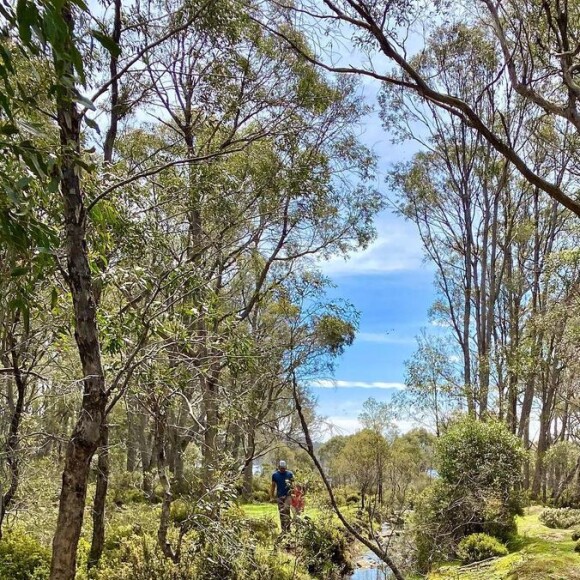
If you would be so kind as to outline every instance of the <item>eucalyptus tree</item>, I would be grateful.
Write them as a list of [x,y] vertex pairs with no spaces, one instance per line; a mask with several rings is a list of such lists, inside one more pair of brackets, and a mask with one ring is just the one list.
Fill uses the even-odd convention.
[[[50,290],[50,284],[55,282],[53,268],[47,268],[43,260],[32,257],[33,250],[23,251],[23,248],[6,247],[2,251],[1,268],[3,281],[0,302],[0,395],[3,402],[0,414],[0,522],[0,537],[5,516],[13,509],[18,500],[23,476],[29,459],[43,443],[41,433],[41,419],[30,417],[35,407],[34,401],[42,396],[49,380],[45,373],[52,361],[53,354],[45,347],[54,340],[57,331],[45,306],[51,300],[55,304],[55,286]],[[51,261],[49,256],[43,255],[44,259]],[[49,290],[42,292],[48,286]]]
[[[436,266],[436,283],[442,300],[435,307],[449,324],[460,348],[463,361],[463,375],[468,411],[483,417],[487,413],[489,398],[496,305],[505,270],[503,248],[512,237],[510,221],[502,225],[501,208],[508,207],[515,212],[522,199],[516,190],[513,203],[513,170],[478,134],[471,131],[460,121],[398,88],[387,87],[381,95],[383,122],[401,139],[416,138],[427,151],[416,155],[406,168],[403,164],[392,173],[392,182],[399,197],[394,200],[402,214],[416,223],[427,253]],[[504,104],[496,103],[493,97],[501,88],[494,85],[499,65],[497,52],[489,36],[481,30],[458,25],[439,29],[433,35],[423,54],[412,62],[422,74],[437,76],[442,86],[466,99],[481,95],[476,112],[490,124],[499,123],[501,118],[515,145],[525,138],[522,128],[529,115],[506,91]],[[463,74],[468,62],[470,74]]]
[[[442,84],[440,75],[429,76],[415,66],[413,59],[429,41],[442,19],[451,24],[463,23],[480,24],[493,31],[501,62],[491,87],[507,83],[533,111],[534,119],[549,115],[555,124],[561,124],[568,133],[576,135],[578,128],[576,71],[578,22],[576,7],[559,1],[537,2],[479,0],[477,6],[438,2],[434,4],[415,0],[356,0],[324,1],[305,0],[292,4],[275,0],[266,3],[264,14],[258,17],[264,27],[275,32],[304,57],[327,71],[370,78],[404,89],[452,116],[474,131],[522,175],[530,185],[546,193],[559,204],[580,216],[580,203],[575,199],[574,188],[544,175],[530,164],[526,152],[510,139],[509,130],[500,123],[491,123],[478,112],[479,94],[461,95]],[[318,52],[306,52],[284,29],[283,19],[277,17],[281,8],[298,29],[313,30],[313,24],[319,24],[326,34],[319,36]],[[362,49],[362,58],[351,60],[343,55],[338,59],[335,40],[347,38]],[[460,71],[469,77],[469,63],[462,63]],[[568,178],[576,175],[572,167],[567,170]]]
[[417,337],[417,348],[409,360],[405,362],[406,371],[405,378],[405,389],[395,395],[394,402],[396,408],[403,415],[423,422],[425,428],[434,428],[435,434],[439,437],[450,421],[454,413],[465,408],[465,398],[464,385],[453,361],[454,351],[448,347],[447,340],[441,337],[428,335],[424,332]]
[[[198,166],[167,168],[173,182],[163,193],[164,203],[171,203],[175,263],[170,266],[183,268],[185,284],[182,289],[180,325],[189,339],[177,345],[184,362],[196,369],[203,398],[203,457],[209,473],[217,446],[220,380],[225,355],[221,336],[245,327],[262,300],[291,274],[297,263],[308,256],[340,251],[366,243],[372,235],[371,218],[381,206],[381,200],[368,185],[373,158],[355,140],[351,130],[359,112],[353,88],[349,83],[330,84],[300,58],[280,50],[280,40],[263,35],[255,25],[241,20],[223,42],[209,34],[176,36],[170,46],[159,45],[150,57],[145,98],[160,115],[164,115],[157,152],[168,159],[185,158],[230,146],[239,149],[228,157]],[[348,180],[347,172],[358,172],[358,182]],[[176,294],[167,298],[176,302]],[[152,158],[143,157],[144,165]]]
[[[111,36],[98,10],[90,15],[85,4],[19,2],[15,10],[9,5],[3,7],[2,16],[15,31],[10,38],[26,57],[34,57],[35,67],[49,71],[50,81],[42,95],[50,104],[46,107],[40,107],[35,95],[26,94],[16,79],[17,74],[8,50],[2,49],[2,80],[9,98],[2,99],[2,110],[8,121],[3,124],[3,134],[10,136],[7,146],[31,171],[37,180],[61,192],[59,211],[62,222],[63,247],[61,272],[70,289],[74,313],[76,342],[81,363],[84,389],[80,413],[67,449],[60,501],[59,517],[53,545],[51,578],[73,578],[75,571],[76,550],[82,522],[90,461],[97,447],[106,441],[106,417],[112,403],[116,402],[121,380],[112,380],[110,387],[106,385],[98,323],[99,284],[95,282],[94,270],[88,246],[88,231],[92,211],[118,188],[142,177],[138,170],[130,176],[111,176],[91,182],[90,173],[93,168],[89,151],[83,150],[86,127],[96,128],[87,112],[95,107],[81,92],[88,85],[86,72],[99,71],[83,64],[83,56],[90,55],[90,38],[97,40],[111,56],[108,77],[101,83],[99,78],[91,78],[90,87],[97,86],[92,101],[111,91],[111,119],[104,145],[104,164],[111,163],[120,112],[127,104],[119,102],[119,82],[152,47],[147,45],[123,44],[121,37],[121,2],[115,2]],[[40,148],[22,138],[22,131],[31,131],[23,111],[23,103],[43,113],[54,125],[57,137],[44,157]],[[156,25],[165,27],[165,36],[156,38],[155,43],[160,44],[204,13],[209,3],[189,6],[186,16],[178,7],[179,23],[172,12],[155,21]],[[78,35],[86,32],[85,22],[92,19],[100,26],[89,35]],[[128,356],[126,372],[138,351],[138,347]],[[7,223],[12,229],[17,222],[9,213]],[[118,58],[123,49],[125,59],[121,67]],[[25,181],[18,186],[24,192],[28,185]]]

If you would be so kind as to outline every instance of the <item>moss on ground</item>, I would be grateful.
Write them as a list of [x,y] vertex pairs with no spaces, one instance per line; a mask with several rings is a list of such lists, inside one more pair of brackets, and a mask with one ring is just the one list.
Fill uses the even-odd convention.
[[539,522],[538,515],[543,508],[536,506],[527,510],[523,517],[518,518],[518,535],[509,546],[511,554],[472,566],[462,566],[458,563],[442,566],[427,577],[430,580],[580,580],[580,555],[574,551],[575,542],[571,538],[572,531],[547,528]]

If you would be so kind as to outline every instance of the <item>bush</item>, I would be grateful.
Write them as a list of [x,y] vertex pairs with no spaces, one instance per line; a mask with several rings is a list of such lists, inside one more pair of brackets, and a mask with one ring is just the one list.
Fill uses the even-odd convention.
[[134,536],[141,536],[141,530],[138,524],[133,525],[121,525],[113,527],[110,530],[106,535],[104,549],[110,551],[119,549],[123,540],[132,538]]
[[575,552],[580,553],[580,538],[576,543],[574,548]]
[[115,475],[111,483],[111,500],[118,506],[145,502],[147,499],[141,488],[141,476],[137,473],[123,471],[122,473]]
[[434,561],[446,559],[456,553],[458,545],[464,537],[474,534],[487,534],[505,541],[516,531],[515,516],[522,512],[522,497],[518,489],[521,479],[522,464],[525,454],[518,439],[509,432],[505,425],[494,421],[484,423],[466,418],[452,424],[437,443],[437,469],[439,476],[417,499],[413,518],[417,565],[421,571],[427,571]]
[[542,511],[539,516],[539,520],[546,526],[550,528],[565,529],[580,525],[580,510],[568,508],[547,508]]
[[18,531],[12,531],[4,535],[0,543],[0,580],[43,580],[48,578],[50,566],[50,553],[48,549],[44,547],[29,535]]
[[352,564],[349,557],[347,540],[343,532],[334,525],[331,519],[326,521],[321,519],[315,522],[306,516],[298,521],[296,528],[297,542],[297,554],[312,577],[327,580],[334,578],[341,578],[352,571]]
[[580,540],[580,530],[576,529],[578,530],[574,530],[571,536],[572,540],[575,541]]
[[278,535],[278,524],[273,518],[267,517],[261,517],[263,518],[249,519],[246,521],[252,534],[260,544],[268,544]]
[[348,505],[357,504],[359,503],[361,499],[359,495],[357,494],[349,494],[346,499],[346,502]]
[[269,493],[270,492],[260,490],[258,491],[254,491],[252,495],[253,500],[257,502],[262,503],[268,502],[270,498]]
[[197,577],[195,568],[188,553],[184,554],[180,562],[176,564],[162,554],[158,547],[156,537],[145,535],[140,537],[134,536],[121,539],[117,548],[111,551],[105,551],[97,569],[92,572],[95,580],[148,580],[152,579],[159,580],[187,580]]
[[508,554],[507,548],[493,537],[482,533],[469,535],[460,541],[458,548],[458,554],[464,564],[482,561],[494,557],[504,556]]
[[519,439],[508,430],[505,424],[498,421],[479,422],[468,417],[454,423],[450,427],[438,441],[436,452],[438,474],[443,480],[456,485],[461,485],[470,490],[493,490],[499,492],[510,492],[521,483],[522,477],[521,468],[526,455]]
[[184,499],[177,499],[171,503],[170,509],[170,513],[171,521],[176,525],[182,524],[192,517],[194,510],[193,506]]

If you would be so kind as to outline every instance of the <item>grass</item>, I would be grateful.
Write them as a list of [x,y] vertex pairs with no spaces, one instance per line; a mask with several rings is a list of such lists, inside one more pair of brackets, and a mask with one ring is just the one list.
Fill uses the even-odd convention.
[[278,512],[277,505],[273,503],[253,503],[249,504],[243,504],[240,506],[245,515],[249,518],[255,519],[264,518],[270,518],[277,517]]
[[459,564],[444,565],[427,577],[430,580],[580,580],[580,555],[574,552],[575,543],[571,538],[572,530],[559,530],[547,528],[539,522],[538,515],[543,508],[536,506],[529,509],[523,517],[517,518],[518,537],[510,548],[515,550],[507,556],[467,567],[463,567]]
[[[278,509],[276,503],[249,503],[240,505],[241,508],[246,517],[253,519],[273,519],[279,525]],[[303,513],[304,515],[309,517],[314,520],[320,517],[323,513],[321,509],[317,507],[306,507]]]

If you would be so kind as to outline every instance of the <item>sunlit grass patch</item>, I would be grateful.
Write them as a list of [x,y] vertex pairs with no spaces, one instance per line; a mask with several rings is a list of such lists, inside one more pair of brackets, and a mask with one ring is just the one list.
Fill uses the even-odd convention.
[[526,515],[517,518],[518,535],[508,546],[512,552],[506,556],[471,566],[461,566],[458,562],[442,566],[428,576],[429,580],[580,580],[580,555],[574,552],[575,543],[571,538],[571,530],[549,529],[539,521],[538,516],[542,508],[535,506],[526,510]]

